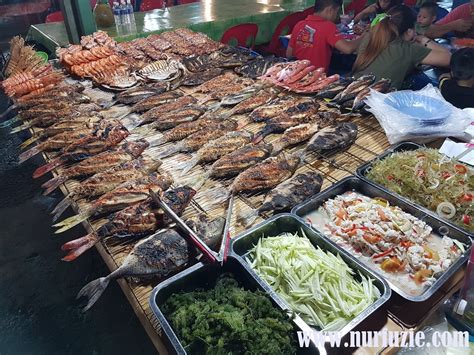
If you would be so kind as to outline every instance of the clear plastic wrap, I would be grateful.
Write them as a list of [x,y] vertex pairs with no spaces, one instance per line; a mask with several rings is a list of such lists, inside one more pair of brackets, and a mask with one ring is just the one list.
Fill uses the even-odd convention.
[[368,106],[367,110],[375,116],[384,130],[390,143],[393,144],[406,140],[417,141],[423,141],[440,137],[458,137],[464,135],[464,131],[474,119],[473,112],[467,109],[463,110],[457,108],[445,100],[438,89],[429,84],[421,90],[417,91],[406,90],[385,94],[372,90],[366,101]]

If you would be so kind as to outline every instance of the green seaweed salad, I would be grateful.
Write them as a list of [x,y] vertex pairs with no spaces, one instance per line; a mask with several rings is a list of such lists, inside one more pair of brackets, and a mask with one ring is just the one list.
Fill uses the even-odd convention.
[[219,277],[214,288],[208,290],[198,289],[192,292],[174,294],[162,305],[162,310],[186,350],[190,354],[296,354],[296,347],[293,326],[285,313],[274,306],[268,296],[259,290],[254,292],[243,289],[230,274],[226,273]]

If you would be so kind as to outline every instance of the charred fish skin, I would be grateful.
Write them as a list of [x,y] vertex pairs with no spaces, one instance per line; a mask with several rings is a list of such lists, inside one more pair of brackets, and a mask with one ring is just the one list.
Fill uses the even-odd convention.
[[222,238],[225,224],[225,219],[222,217],[217,217],[211,220],[208,215],[202,213],[185,221],[186,223],[206,245],[215,250]]
[[196,151],[209,141],[219,138],[223,134],[236,130],[238,126],[237,122],[229,119],[222,122],[217,123],[217,125],[208,127],[191,135],[183,141],[184,143],[184,151],[191,152]]
[[375,80],[375,75],[364,75],[350,84],[332,100],[340,105],[347,101],[354,99],[360,91],[371,85]]
[[210,168],[210,177],[215,178],[226,178],[235,176],[250,167],[264,160],[270,156],[273,147],[268,144],[259,144],[257,145],[249,144],[237,150],[218,159]]
[[139,101],[132,107],[131,111],[134,112],[139,113],[150,110],[156,106],[164,104],[168,102],[173,101],[184,95],[180,92],[174,91],[169,91],[171,92],[166,92],[156,95],[151,96],[143,99]]
[[231,153],[245,145],[250,143],[253,137],[252,133],[244,131],[234,131],[228,133],[222,137],[208,143],[201,148],[198,152],[200,157],[200,161],[206,163],[214,161],[227,154]]
[[258,213],[273,211],[273,213],[277,213],[291,210],[294,207],[320,192],[322,186],[323,180],[322,176],[318,173],[314,172],[308,172],[299,174],[288,180],[281,183],[267,195],[262,205],[258,210]]
[[355,79],[353,77],[349,77],[347,78],[343,78],[336,82],[329,85],[315,95],[315,98],[324,99],[333,99],[341,92],[346,89],[347,86],[352,83]]
[[166,88],[139,87],[124,91],[120,93],[115,96],[115,100],[119,103],[126,105],[130,105],[135,104],[138,102],[154,95],[157,95],[165,92]]
[[391,80],[389,79],[384,79],[385,78],[382,79],[367,87],[367,88],[363,90],[355,97],[352,109],[353,112],[361,110],[365,105],[364,99],[370,94],[370,90],[373,89],[371,90],[377,91],[383,93],[387,92],[390,88],[391,84]]
[[277,141],[273,143],[273,147],[272,155],[275,156],[282,152],[286,148],[303,142],[310,139],[319,129],[319,125],[316,123],[305,123],[292,127],[288,128],[283,134]]
[[305,150],[320,153],[337,149],[341,149],[351,145],[356,140],[358,132],[358,128],[356,124],[351,122],[344,122],[334,126],[330,126],[323,129],[316,133],[310,140]]
[[266,104],[275,98],[276,94],[273,90],[262,90],[255,95],[239,103],[233,108],[232,113],[238,115],[248,113],[261,106]]
[[196,105],[189,105],[171,112],[167,114],[164,114],[152,123],[152,127],[160,131],[167,130],[175,127],[183,123],[191,122],[197,119],[206,112],[206,108],[202,106]]
[[141,125],[158,120],[163,115],[168,115],[177,110],[180,110],[186,107],[197,103],[197,99],[191,96],[183,96],[174,100],[158,105],[156,105],[147,112],[141,115]]

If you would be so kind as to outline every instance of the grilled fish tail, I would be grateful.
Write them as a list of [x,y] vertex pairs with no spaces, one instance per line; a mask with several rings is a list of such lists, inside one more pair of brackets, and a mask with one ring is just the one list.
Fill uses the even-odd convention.
[[110,281],[110,274],[109,276],[100,278],[92,281],[83,287],[79,292],[76,299],[83,297],[87,297],[88,301],[87,305],[82,309],[82,312],[85,312],[91,308],[101,296],[107,287]]
[[55,235],[66,231],[74,227],[84,221],[92,215],[93,214],[89,212],[91,211],[86,211],[86,212],[78,214],[79,215],[72,216],[60,222],[53,225],[55,227],[60,227],[59,229],[55,231]]
[[[20,121],[19,117],[17,116],[16,116],[12,118],[3,122],[0,124],[0,128],[5,128],[10,126],[16,122]],[[9,112],[8,110],[4,112],[0,118],[2,118],[4,114],[8,113]]]
[[68,195],[61,201],[58,204],[53,210],[51,213],[53,215],[52,219],[53,223],[57,221],[58,219],[70,205],[71,205],[72,201],[69,197],[69,195]]
[[226,201],[230,198],[230,191],[227,189],[223,187],[217,187],[212,189],[211,189],[206,192],[206,196],[209,201],[212,201],[212,206],[215,206]]
[[268,126],[267,126],[263,128],[263,129],[256,133],[253,139],[253,144],[257,144],[261,142],[265,137],[272,133],[273,133],[273,128]]
[[178,167],[182,169],[181,176],[185,175],[188,172],[195,166],[199,163],[199,157],[197,154],[192,157],[192,158],[185,162],[179,165]]
[[208,172],[203,175],[200,175],[191,179],[186,181],[185,185],[192,187],[193,189],[197,191],[198,190],[204,185],[209,178],[210,176],[210,172]]
[[31,124],[27,123],[25,124],[24,124],[20,126],[16,127],[11,130],[10,134],[15,134],[27,129],[29,129],[31,126]]
[[42,176],[51,171],[57,167],[65,163],[63,156],[61,156],[57,158],[52,160],[48,163],[36,169],[33,174],[33,178],[38,178]]
[[62,176],[58,176],[49,180],[41,186],[45,189],[45,192],[42,194],[45,195],[45,196],[49,194],[57,188],[63,183],[67,180],[67,178]]
[[253,224],[258,217],[259,214],[258,211],[259,210],[253,209],[248,214],[244,215],[237,215],[237,223],[244,227],[247,227]]
[[72,261],[94,246],[100,239],[96,233],[91,233],[85,236],[71,241],[66,243],[61,246],[61,250],[68,251],[68,254],[60,260],[67,261]]
[[24,162],[41,152],[42,150],[40,145],[36,145],[36,146],[31,148],[28,150],[24,152],[19,155],[19,162],[20,164]]
[[20,149],[24,149],[38,140],[40,138],[37,136],[33,136],[31,137],[25,141],[20,145]]
[[166,149],[165,149],[159,153],[158,152],[157,158],[159,159],[168,157],[177,153],[181,150],[181,144],[174,144],[176,145],[172,145]]

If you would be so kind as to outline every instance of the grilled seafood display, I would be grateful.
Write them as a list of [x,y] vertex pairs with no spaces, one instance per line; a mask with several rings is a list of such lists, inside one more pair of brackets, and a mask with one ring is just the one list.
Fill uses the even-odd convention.
[[15,76],[22,73],[30,73],[44,66],[44,60],[39,56],[37,54],[31,46],[27,46],[24,39],[20,36],[16,36],[11,39],[9,52],[10,54],[7,64],[4,70],[5,76],[8,77]]
[[304,123],[287,129],[278,140],[272,143],[273,147],[272,155],[277,155],[282,152],[286,148],[304,142],[310,139],[320,128],[317,123]]
[[201,72],[187,72],[185,75],[184,80],[182,83],[183,86],[197,86],[202,84],[221,75],[223,71],[221,70],[223,69],[215,68],[210,68]]
[[158,95],[167,91],[167,86],[165,85],[157,87],[155,86],[148,85],[146,86],[141,86],[124,91],[121,92],[115,95],[114,99],[119,103],[127,105],[131,105],[136,103],[151,96]]
[[157,94],[144,98],[133,105],[131,111],[134,112],[141,113],[152,109],[156,106],[171,102],[183,96],[183,94],[175,91],[167,92]]
[[[197,99],[191,96],[180,96],[175,98],[177,99],[164,100],[153,97],[149,98],[151,102],[156,102],[154,107],[149,110],[141,115],[141,124],[145,124],[160,119],[164,115],[169,114],[174,111],[182,109],[197,103]],[[162,102],[161,104],[158,102]]]
[[259,57],[241,66],[234,69],[237,73],[242,75],[245,77],[255,79],[265,74],[269,68],[278,63],[285,62],[286,60],[285,58],[269,57]]

